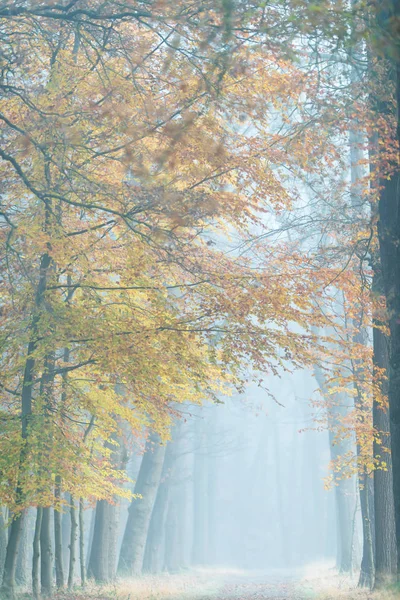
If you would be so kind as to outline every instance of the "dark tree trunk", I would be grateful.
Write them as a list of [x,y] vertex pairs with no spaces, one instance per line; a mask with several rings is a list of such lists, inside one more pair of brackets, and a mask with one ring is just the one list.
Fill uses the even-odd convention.
[[51,507],[44,507],[42,514],[42,519],[40,537],[40,547],[41,569],[41,591],[43,596],[48,597],[52,595],[53,581],[53,560],[51,538]]
[[70,540],[69,548],[70,548],[69,570],[68,577],[68,589],[72,589],[74,582],[74,578],[76,558],[76,546],[78,525],[76,513],[75,500],[71,495],[70,500],[70,515],[71,519]]
[[34,599],[37,600],[40,598],[40,538],[42,519],[43,509],[40,507],[38,507],[36,517],[33,545],[32,570],[32,590]]
[[[374,366],[380,371],[377,375],[380,382],[381,392],[380,402],[375,397],[373,408],[373,417],[374,429],[378,433],[380,443],[374,442],[374,456],[378,464],[374,472],[374,492],[375,500],[374,504],[375,524],[375,586],[379,588],[387,585],[395,577],[397,565],[393,489],[393,483],[392,464],[390,448],[390,422],[388,410],[382,401],[387,395],[387,382],[381,375],[388,370],[388,340],[381,329],[374,328],[373,333],[374,355]],[[382,466],[382,462],[386,463],[386,467]]]
[[128,518],[123,538],[119,560],[118,569],[119,574],[138,575],[142,570],[147,534],[153,508],[161,475],[165,452],[165,445],[161,445],[159,435],[152,432],[147,441],[134,492],[142,497],[133,499],[129,508]]
[[97,583],[106,583],[109,579],[109,510],[110,506],[106,500],[101,500],[96,502],[96,509],[93,539],[88,566],[88,578],[94,578]]
[[13,598],[15,594],[15,579],[17,560],[20,538],[21,538],[25,511],[22,511],[22,513],[13,519],[10,526],[3,576],[2,585],[2,595],[6,598]]
[[[398,573],[400,570],[400,430],[400,179],[399,154],[393,162],[391,178],[380,178],[380,187],[378,232],[383,280],[389,320],[390,337],[389,360],[389,408],[393,474],[394,503],[397,544]],[[382,36],[380,50],[385,48],[388,67],[387,81],[382,81],[382,87],[378,92],[378,110],[386,116],[392,111],[390,101],[386,103],[380,99],[387,97],[387,91],[394,84],[394,104],[396,108],[397,141],[400,145],[400,50],[398,40],[398,23],[400,19],[400,0],[393,0],[383,5],[378,17],[377,30]],[[386,140],[381,140],[385,148]]]
[[[55,563],[56,583],[57,589],[62,589],[65,583],[64,578],[63,555],[62,521],[62,515],[57,506],[54,511],[54,526],[55,548]],[[59,500],[61,495],[61,481],[59,477],[56,478],[55,493],[56,500]]]
[[167,518],[168,502],[173,465],[175,457],[173,446],[173,442],[169,442],[166,450],[160,483],[158,487],[157,495],[151,517],[146,543],[143,566],[143,571],[154,574],[162,572],[164,560],[165,528]]
[[7,534],[4,517],[2,508],[0,508],[0,571],[1,577],[3,572],[6,553],[7,541]]
[[51,596],[53,589],[53,559],[51,537],[51,507],[46,507],[42,509],[42,517],[40,537],[41,587],[41,592],[44,597]]

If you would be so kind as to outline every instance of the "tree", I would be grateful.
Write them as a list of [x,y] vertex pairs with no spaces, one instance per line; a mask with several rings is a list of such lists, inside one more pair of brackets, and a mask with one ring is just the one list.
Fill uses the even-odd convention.
[[141,573],[143,565],[146,541],[152,513],[160,481],[166,447],[161,441],[158,435],[150,432],[147,442],[134,491],[134,497],[129,508],[128,519],[123,537],[118,566],[118,572],[122,574],[137,575]]

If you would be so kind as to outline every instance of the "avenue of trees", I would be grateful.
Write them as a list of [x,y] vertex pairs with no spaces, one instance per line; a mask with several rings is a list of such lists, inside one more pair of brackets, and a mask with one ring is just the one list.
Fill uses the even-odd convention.
[[[94,580],[100,582],[217,562],[215,505],[222,457],[234,451],[222,423],[227,409],[254,384],[276,410],[283,400],[270,381],[278,376],[287,382],[299,370],[307,370],[318,391],[307,384],[314,428],[328,431],[330,474],[326,479],[334,505],[338,569],[347,573],[355,568],[354,531],[357,505],[361,512],[360,586],[382,587],[396,580],[400,559],[400,1],[209,0],[199,3],[163,0],[0,0],[0,565],[2,598],[15,598],[21,585],[38,598]],[[279,443],[289,452],[295,447],[267,424],[264,433],[283,467],[273,466],[276,481],[291,470]],[[291,562],[290,551],[281,544],[282,561]],[[252,478],[262,477],[261,465],[253,463]],[[282,540],[285,535],[285,519],[277,514]],[[290,502],[286,493],[276,509]]]

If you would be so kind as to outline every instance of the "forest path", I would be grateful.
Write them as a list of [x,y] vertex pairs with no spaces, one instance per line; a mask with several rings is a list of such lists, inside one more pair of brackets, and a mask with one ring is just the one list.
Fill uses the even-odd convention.
[[[311,565],[305,568],[289,570],[247,571],[224,568],[215,569],[207,568],[190,570],[176,574],[145,575],[138,578],[121,580],[114,585],[101,588],[95,586],[78,595],[70,598],[85,600],[392,600],[399,599],[398,592],[379,594],[372,593],[368,590],[361,590],[356,587],[357,581],[356,576],[352,578],[340,575],[329,565]],[[62,595],[56,597],[63,600],[71,597]]]
[[[338,575],[335,570],[324,565],[313,565],[303,569],[256,571],[209,571],[199,575],[199,581],[194,591],[185,597],[191,600],[316,600],[356,599],[363,600],[371,598],[370,593],[365,590],[360,590],[355,587],[356,580]],[[175,600],[181,600],[177,596]],[[204,586],[202,590],[202,582]]]
[[217,594],[218,600],[267,600],[273,599],[278,600],[301,600],[315,597],[312,587],[308,585],[304,586],[302,582],[302,575],[300,571],[292,571],[281,570],[277,571],[270,571],[263,573],[251,572],[231,577],[224,581],[223,586],[219,589]]

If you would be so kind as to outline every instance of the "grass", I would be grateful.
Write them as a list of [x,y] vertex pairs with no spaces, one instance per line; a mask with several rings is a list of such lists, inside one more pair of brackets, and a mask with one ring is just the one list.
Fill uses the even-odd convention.
[[[393,587],[383,591],[375,592],[357,588],[357,578],[338,574],[335,570],[324,565],[313,565],[287,579],[278,571],[271,573],[271,578],[261,573],[254,573],[225,569],[199,569],[187,571],[177,574],[163,574],[155,576],[147,575],[133,579],[127,579],[102,587],[89,584],[85,590],[78,588],[74,591],[55,594],[52,600],[259,600],[267,600],[270,596],[277,599],[304,600],[400,600],[400,588]],[[31,594],[20,595],[21,600],[27,600],[32,598]]]

